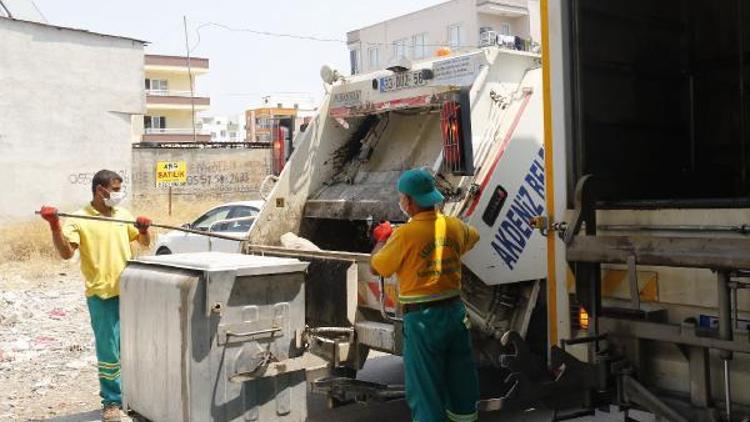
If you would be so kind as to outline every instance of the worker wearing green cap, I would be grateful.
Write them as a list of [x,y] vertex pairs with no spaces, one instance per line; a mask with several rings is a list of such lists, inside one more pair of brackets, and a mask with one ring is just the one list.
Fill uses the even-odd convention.
[[406,398],[415,422],[477,421],[476,403],[478,399],[478,385],[476,368],[473,361],[469,325],[465,307],[460,298],[461,278],[461,256],[471,249],[479,239],[478,231],[456,218],[443,215],[435,207],[445,201],[430,173],[423,169],[412,169],[403,173],[398,182],[399,206],[410,218],[406,224],[393,230],[388,222],[382,223],[372,231],[376,244],[371,261],[371,269],[374,274],[386,277],[396,274],[399,282],[399,298],[404,314],[404,344],[403,351],[405,375]]

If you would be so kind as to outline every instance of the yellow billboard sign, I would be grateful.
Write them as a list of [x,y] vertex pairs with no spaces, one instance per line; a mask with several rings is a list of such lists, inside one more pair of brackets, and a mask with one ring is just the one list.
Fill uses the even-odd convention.
[[158,161],[156,167],[156,186],[158,187],[181,186],[186,184],[187,180],[187,166],[185,161]]

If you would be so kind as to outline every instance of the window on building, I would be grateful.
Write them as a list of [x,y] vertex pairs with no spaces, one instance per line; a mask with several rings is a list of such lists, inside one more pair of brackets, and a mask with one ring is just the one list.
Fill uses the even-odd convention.
[[144,116],[144,127],[147,131],[158,132],[162,131],[159,129],[166,129],[166,116]]
[[274,128],[276,123],[276,119],[272,116],[262,116],[258,118],[257,117],[256,130],[262,133],[264,137],[270,136],[271,133]]
[[511,28],[509,23],[501,23],[499,27],[499,34],[502,35],[511,35]]
[[368,65],[370,69],[377,69],[379,66],[379,49],[376,45],[375,47],[369,47],[368,50]]
[[360,73],[360,50],[358,49],[354,49],[350,50],[350,59],[351,75],[355,75]]
[[225,130],[221,130],[220,132],[220,136],[222,137],[226,137],[226,132]]
[[162,95],[166,94],[168,90],[168,84],[167,80],[163,79],[155,79],[145,78],[145,84],[146,90],[151,94]]
[[400,39],[393,42],[393,53],[394,59],[397,59],[401,57],[406,57],[407,53],[407,39]]
[[427,33],[422,33],[412,36],[412,41],[413,57],[417,59],[426,57],[426,45]]
[[463,27],[459,24],[456,24],[448,26],[448,43],[450,47],[455,48],[462,46],[464,40],[463,31]]

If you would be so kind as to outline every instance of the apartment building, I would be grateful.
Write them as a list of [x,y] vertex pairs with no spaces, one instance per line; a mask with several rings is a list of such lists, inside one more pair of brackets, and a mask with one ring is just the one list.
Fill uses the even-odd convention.
[[283,126],[287,128],[292,137],[297,133],[305,128],[314,115],[317,109],[308,98],[304,100],[281,101],[273,102],[273,98],[265,97],[262,106],[249,109],[245,112],[245,119],[246,141],[253,142],[270,143],[273,139],[273,129]]
[[143,130],[142,141],[157,143],[180,142],[207,142],[212,141],[210,135],[197,130],[193,133],[193,123],[196,118],[195,113],[207,110],[210,105],[210,98],[195,91],[195,80],[209,71],[209,60],[205,58],[190,57],[188,67],[188,58],[181,56],[149,55],[145,55],[144,62],[146,104],[147,110],[143,120]]
[[351,73],[355,74],[384,68],[392,64],[401,57],[406,57],[416,60],[434,56],[437,49],[441,47],[449,47],[454,53],[496,44],[507,48],[529,50],[541,40],[541,31],[539,11],[539,0],[451,0],[437,5],[348,32],[347,39],[350,56]]
[[244,142],[246,134],[245,125],[245,119],[244,115],[235,115],[231,116],[205,116],[198,119],[197,127],[200,133],[209,135],[212,142]]

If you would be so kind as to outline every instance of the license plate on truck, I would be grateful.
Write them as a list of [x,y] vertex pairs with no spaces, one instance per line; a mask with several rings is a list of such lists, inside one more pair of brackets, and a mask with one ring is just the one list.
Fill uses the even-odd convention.
[[428,80],[424,78],[424,74],[421,69],[417,71],[405,72],[385,77],[381,77],[379,80],[379,88],[380,92],[387,92],[410,88],[424,86],[427,84]]

